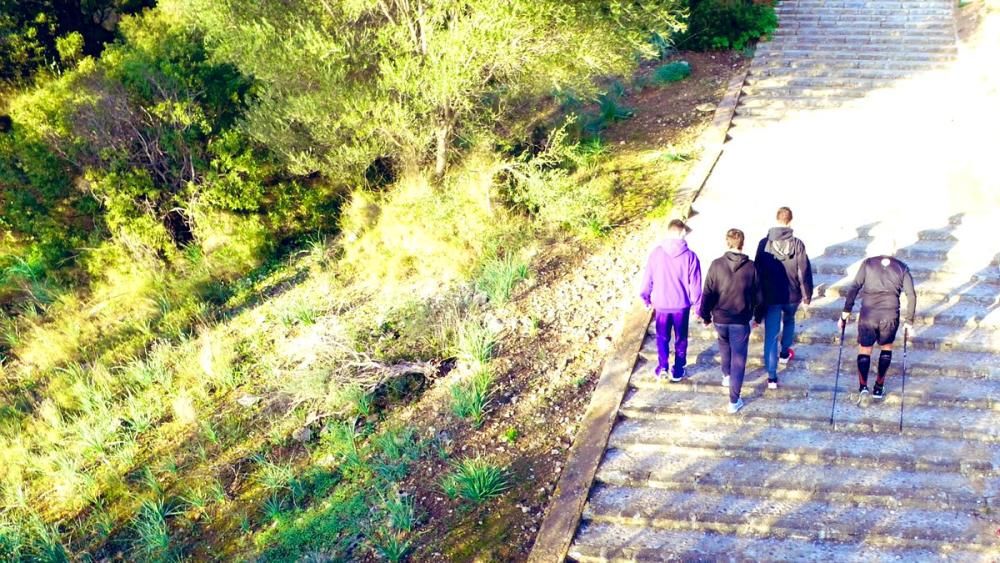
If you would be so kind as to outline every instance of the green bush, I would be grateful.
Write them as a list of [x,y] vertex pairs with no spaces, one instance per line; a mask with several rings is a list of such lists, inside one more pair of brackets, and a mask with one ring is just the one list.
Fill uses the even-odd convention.
[[687,29],[678,43],[683,47],[696,50],[725,49],[743,50],[754,40],[771,34],[777,26],[777,16],[773,6],[770,2],[755,0],[690,0],[691,11]]
[[690,64],[686,61],[675,61],[661,66],[652,72],[652,81],[657,84],[665,84],[682,80],[690,76],[691,72]]

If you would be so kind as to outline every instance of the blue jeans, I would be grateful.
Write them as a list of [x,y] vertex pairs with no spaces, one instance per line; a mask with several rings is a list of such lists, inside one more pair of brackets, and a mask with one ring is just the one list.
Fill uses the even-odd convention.
[[765,329],[764,342],[764,358],[769,379],[776,379],[779,351],[779,343],[781,353],[785,355],[793,343],[795,334],[795,316],[799,303],[791,304],[769,305],[764,320]]
[[723,374],[730,377],[730,386],[729,395],[731,404],[739,401],[745,372],[749,340],[751,329],[749,324],[716,324],[721,361],[721,367]]

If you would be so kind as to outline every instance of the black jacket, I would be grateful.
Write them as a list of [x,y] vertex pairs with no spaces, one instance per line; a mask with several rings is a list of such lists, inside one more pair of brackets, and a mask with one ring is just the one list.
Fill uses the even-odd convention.
[[761,289],[754,264],[747,256],[741,253],[730,251],[712,262],[705,279],[700,317],[705,321],[720,324],[748,324],[752,318],[759,323],[763,315]]
[[908,307],[903,320],[908,323],[912,323],[915,315],[916,299],[912,276],[907,265],[901,261],[887,256],[877,256],[868,258],[863,262],[847,292],[844,311],[848,313],[852,310],[859,291],[862,299],[861,317],[867,319],[894,319],[899,317],[901,305],[899,297],[902,292],[907,294]]
[[800,239],[794,237],[792,228],[787,227],[774,227],[768,231],[768,236],[760,241],[754,261],[762,284],[765,304],[770,305],[789,304],[803,302],[808,305],[811,301],[813,286],[812,268],[804,245]]

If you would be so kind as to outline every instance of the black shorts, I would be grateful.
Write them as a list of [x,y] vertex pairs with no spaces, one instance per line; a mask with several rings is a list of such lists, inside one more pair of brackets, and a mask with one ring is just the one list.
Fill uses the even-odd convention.
[[894,342],[899,325],[899,317],[887,319],[870,319],[860,318],[858,326],[858,342],[860,346],[867,347],[873,346],[876,342],[881,346],[891,344]]

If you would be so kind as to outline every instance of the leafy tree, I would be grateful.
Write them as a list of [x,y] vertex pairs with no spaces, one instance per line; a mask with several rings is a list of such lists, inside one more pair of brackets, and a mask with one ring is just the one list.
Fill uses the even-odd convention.
[[[103,46],[114,39],[117,25],[123,15],[136,13],[155,4],[155,0],[0,0],[0,81],[16,81],[30,76],[38,70],[61,60],[67,62],[84,54],[97,56],[102,51]],[[76,55],[68,60],[65,54]]]
[[375,160],[386,157],[410,167],[432,163],[436,173],[443,173],[456,138],[472,136],[482,128],[493,128],[512,107],[560,91],[594,94],[594,77],[627,72],[636,61],[635,54],[655,55],[648,40],[653,32],[665,34],[678,26],[679,3],[669,0],[651,2],[523,0],[497,2],[490,0],[364,0],[264,3],[248,0],[166,0],[163,9],[191,15],[204,28],[217,56],[258,80],[257,103],[247,115],[247,131],[283,156],[292,172],[306,174],[319,171],[330,177],[355,180]]

